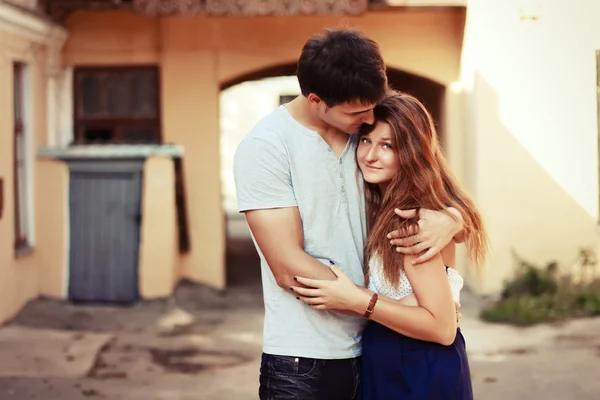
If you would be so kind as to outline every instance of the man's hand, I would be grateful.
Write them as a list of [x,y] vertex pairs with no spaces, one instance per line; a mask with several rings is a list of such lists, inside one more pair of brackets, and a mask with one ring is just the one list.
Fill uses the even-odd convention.
[[[440,252],[457,234],[463,230],[463,221],[459,212],[452,207],[447,210],[457,218],[455,219],[443,212],[424,209],[420,209],[419,214],[418,228],[414,227],[406,230],[397,230],[387,234],[391,244],[397,247],[397,252],[410,255],[421,255],[412,261],[413,265],[424,263]],[[398,216],[406,219],[415,217],[416,210],[402,210],[396,209],[395,211]]]

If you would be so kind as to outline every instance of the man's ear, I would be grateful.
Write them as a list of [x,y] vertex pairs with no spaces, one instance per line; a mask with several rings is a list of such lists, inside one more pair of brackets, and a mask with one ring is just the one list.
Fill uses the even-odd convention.
[[321,104],[323,101],[319,96],[313,93],[311,93],[307,96],[308,102],[317,106]]

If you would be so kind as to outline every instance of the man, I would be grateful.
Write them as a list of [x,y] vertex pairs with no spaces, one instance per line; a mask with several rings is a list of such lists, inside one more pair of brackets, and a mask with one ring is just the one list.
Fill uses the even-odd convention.
[[[244,211],[260,256],[265,306],[265,321],[259,395],[261,399],[355,399],[360,377],[360,340],[364,323],[361,317],[313,310],[297,299],[290,289],[295,275],[319,279],[336,279],[328,267],[334,263],[358,285],[364,285],[362,266],[366,227],[362,180],[358,174],[355,158],[356,134],[361,125],[374,123],[373,108],[385,96],[388,89],[385,66],[377,43],[354,30],[328,30],[308,40],[301,53],[297,73],[302,95],[271,113],[256,125],[239,146],[234,161],[234,170],[240,213]],[[421,210],[420,231],[406,238],[398,231],[389,236],[401,252],[426,252],[419,261],[424,261],[438,252],[462,229],[461,224],[441,213]]]

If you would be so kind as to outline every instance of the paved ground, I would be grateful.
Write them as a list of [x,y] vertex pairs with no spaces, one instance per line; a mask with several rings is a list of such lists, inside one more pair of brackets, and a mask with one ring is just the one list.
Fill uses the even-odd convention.
[[541,325],[529,328],[517,328],[509,326],[484,323],[477,318],[478,310],[477,301],[466,296],[465,303],[466,309],[461,324],[467,344],[475,395],[477,400],[526,400],[533,399],[556,400],[596,400],[600,398],[600,318],[576,320],[556,325]]
[[[0,395],[0,399],[16,399],[73,400],[90,398],[139,400],[196,399],[251,399],[256,391],[256,361],[261,352],[262,303],[259,284],[233,289],[221,294],[200,285],[182,284],[173,300],[147,302],[131,308],[80,306],[50,300],[38,300],[29,304],[16,319],[0,330]],[[86,371],[75,377],[65,366],[71,363],[85,364],[90,351],[76,357],[65,349],[70,346],[64,342],[92,341],[86,337],[94,332],[97,347]],[[41,363],[47,367],[38,373],[23,373],[23,364],[29,363],[33,368]],[[11,343],[2,339],[2,331],[10,331]],[[13,348],[11,358],[3,357],[8,348]],[[17,344],[20,330],[23,341]],[[17,367],[14,362],[18,357],[21,361]],[[13,355],[20,351],[22,356]]]
[[[29,304],[17,318],[0,331],[0,399],[15,400],[35,399],[52,400],[103,399],[121,400],[256,399],[258,365],[261,345],[262,301],[259,284],[234,287],[221,294],[198,285],[183,284],[173,300],[147,302],[131,308],[77,306],[50,300],[38,300]],[[485,324],[476,319],[477,301],[467,296],[464,300],[462,327],[467,340],[476,398],[481,400],[530,399],[559,400],[590,400],[600,398],[600,319],[579,320],[560,326],[543,326],[527,329]]]

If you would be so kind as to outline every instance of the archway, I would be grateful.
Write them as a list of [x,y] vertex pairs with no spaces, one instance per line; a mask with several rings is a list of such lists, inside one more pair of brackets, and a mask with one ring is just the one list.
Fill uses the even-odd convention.
[[398,69],[388,68],[388,81],[390,86],[394,89],[408,93],[416,97],[424,104],[431,114],[436,124],[436,128],[442,144],[444,143],[444,117],[443,112],[444,108],[445,86],[424,77],[406,72]]
[[235,151],[242,139],[258,121],[288,99],[298,96],[300,91],[295,75],[295,63],[283,66],[264,69],[256,73],[254,72],[221,84],[220,110],[221,173],[223,208],[225,212],[226,230],[226,273],[228,286],[255,282],[260,279],[260,261],[251,239],[244,215],[237,212],[237,202],[232,168]]
[[[295,76],[296,66],[295,62],[269,67],[248,73],[222,83],[221,87],[220,110],[221,162],[222,195],[226,221],[226,263],[227,285],[245,284],[258,281],[260,277],[260,262],[251,239],[244,216],[238,213],[232,174],[233,156],[240,141],[253,125],[275,108],[290,97],[296,97],[300,92]],[[411,94],[418,98],[428,107],[438,127],[438,132],[443,141],[443,114],[444,86],[429,79],[392,68],[388,68],[388,79],[391,87]]]

